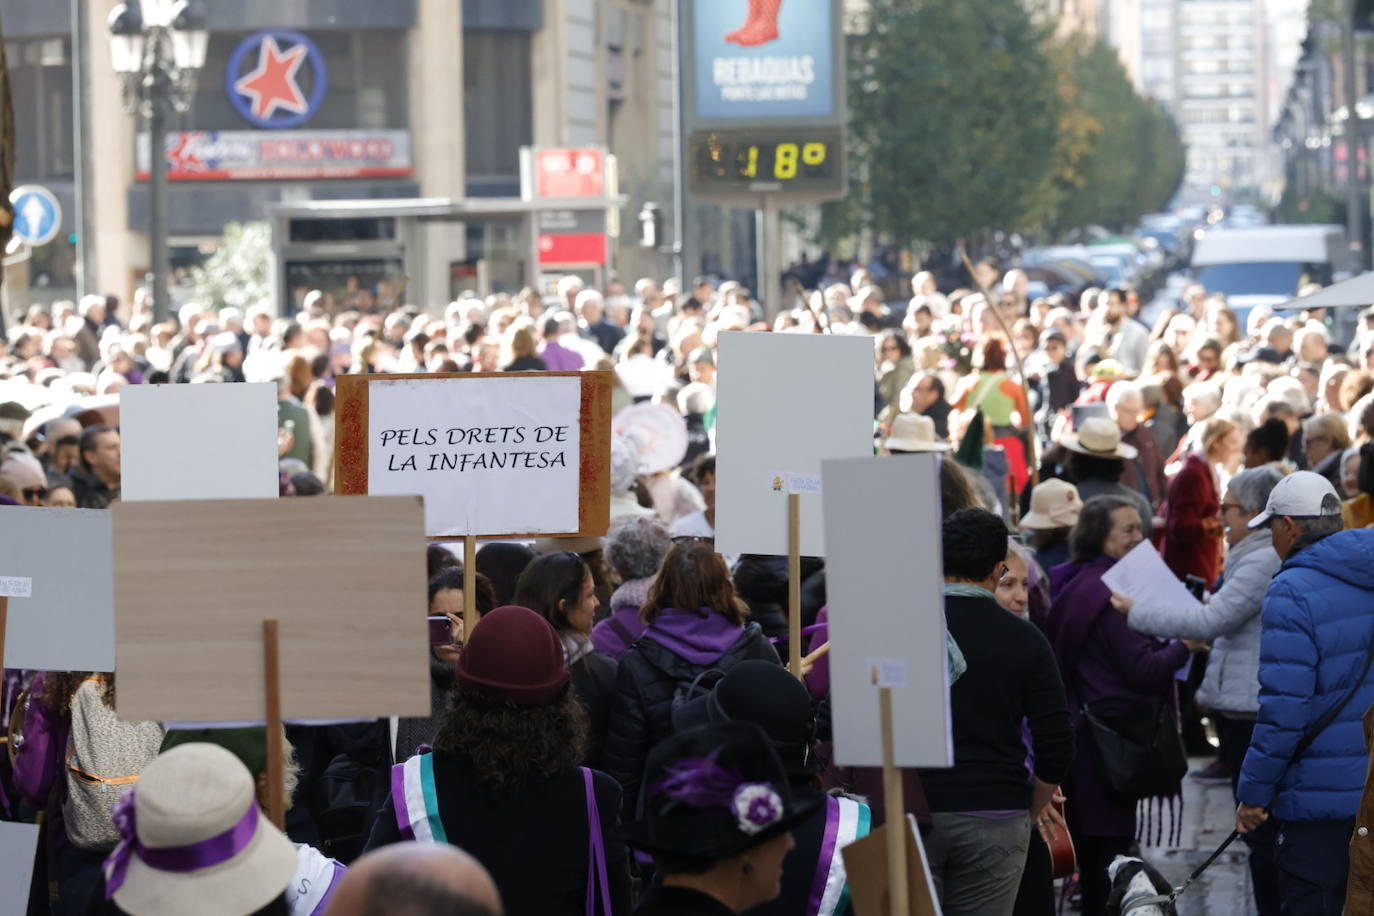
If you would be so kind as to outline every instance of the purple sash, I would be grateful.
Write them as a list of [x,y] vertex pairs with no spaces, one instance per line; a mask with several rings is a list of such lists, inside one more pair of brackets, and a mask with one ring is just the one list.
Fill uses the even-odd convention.
[[584,781],[589,829],[589,853],[586,906],[586,916],[596,916],[596,889],[599,883],[603,916],[611,916],[612,912],[610,899],[603,834],[594,790],[592,770],[581,766]]

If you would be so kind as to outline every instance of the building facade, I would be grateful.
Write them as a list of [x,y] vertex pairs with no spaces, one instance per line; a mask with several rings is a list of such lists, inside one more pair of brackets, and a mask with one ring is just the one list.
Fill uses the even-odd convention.
[[[174,291],[190,269],[218,246],[226,223],[262,220],[272,202],[404,198],[519,198],[521,146],[602,147],[614,154],[627,217],[649,200],[671,212],[674,155],[672,33],[667,5],[644,0],[298,0],[238,0],[203,4],[211,37],[191,108],[170,124],[168,215]],[[88,290],[129,296],[148,268],[148,144],[124,109],[120,83],[112,69],[104,24],[116,0],[81,0],[88,25],[84,39],[74,35],[70,4],[0,0],[19,130],[17,180],[51,187],[64,208],[61,235],[18,269],[11,295],[42,301],[73,294],[77,285],[79,217],[74,136],[81,105],[73,86],[73,55],[80,51],[86,93],[84,146],[91,151],[87,180]],[[513,225],[499,221],[446,225],[424,235],[428,291],[471,287],[478,261],[491,288],[519,287],[531,246],[513,237]],[[395,266],[340,260],[287,279],[293,286],[376,281]],[[610,246],[610,261],[621,273],[666,275],[669,255],[639,249],[632,218],[624,237]]]

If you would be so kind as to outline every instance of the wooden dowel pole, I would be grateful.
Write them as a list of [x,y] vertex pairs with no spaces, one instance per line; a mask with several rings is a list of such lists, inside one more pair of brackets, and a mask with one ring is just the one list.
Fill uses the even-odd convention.
[[469,535],[464,537],[464,557],[463,562],[464,580],[464,642],[470,637],[478,621],[478,616],[476,606],[476,536]]
[[0,671],[4,670],[4,661],[6,645],[7,617],[8,609],[8,597],[0,596]]
[[284,737],[280,685],[279,627],[278,620],[264,620],[263,625],[266,701],[266,736],[268,815],[273,824],[284,831],[285,800],[284,793],[285,782],[283,741]]
[[802,679],[801,612],[800,514],[801,510],[799,494],[793,493],[788,495],[788,551],[789,609],[789,669],[798,679]]
[[831,644],[828,640],[801,660],[803,667],[809,666],[830,652]]
[[[1030,409],[1029,384],[1024,364],[1014,345],[1014,340],[1010,327],[1002,314],[999,303],[993,299],[989,290],[979,281],[966,251],[961,251],[961,256],[972,281],[978,288],[989,308],[1007,339],[1007,346],[1013,359],[1020,377],[1020,383],[1028,414]],[[1033,416],[1027,416],[1021,418],[1026,428],[1027,458],[1032,486],[1039,485],[1039,475],[1035,424]]]
[[880,710],[882,745],[886,844],[888,864],[888,881],[891,906],[889,916],[910,916],[907,875],[906,844],[907,825],[904,804],[901,771],[895,764],[894,735],[892,704],[892,688],[882,687],[880,691]]

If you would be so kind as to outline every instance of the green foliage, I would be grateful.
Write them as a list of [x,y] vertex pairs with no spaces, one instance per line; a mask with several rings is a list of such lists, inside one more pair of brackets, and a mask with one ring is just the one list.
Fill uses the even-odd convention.
[[1029,14],[1020,0],[873,0],[866,33],[849,38],[852,191],[848,200],[826,206],[821,234],[826,242],[868,227],[900,247],[919,240],[935,243],[978,238],[993,230],[1062,232],[1091,223],[1122,226],[1166,204],[1183,176],[1184,150],[1174,122],[1159,106],[1136,93],[1112,48],[1075,36],[1059,42]]
[[264,301],[270,301],[269,266],[271,255],[270,223],[265,222],[230,223],[225,226],[223,243],[205,263],[192,271],[192,283],[198,300],[215,308],[235,307],[245,309]]

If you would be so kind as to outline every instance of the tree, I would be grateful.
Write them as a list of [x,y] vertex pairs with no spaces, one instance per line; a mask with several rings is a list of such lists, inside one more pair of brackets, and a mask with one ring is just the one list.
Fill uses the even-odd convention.
[[1025,229],[1043,212],[1063,101],[1044,49],[1047,35],[1018,0],[873,0],[866,34],[852,37],[850,97],[852,114],[851,135],[857,190],[849,202],[850,213],[831,214],[869,225],[903,247],[916,240],[947,241],[999,229]]
[[265,222],[230,223],[225,226],[223,243],[203,265],[193,270],[192,279],[197,299],[218,309],[233,307],[243,309],[271,300],[268,270],[271,253],[270,225]]

